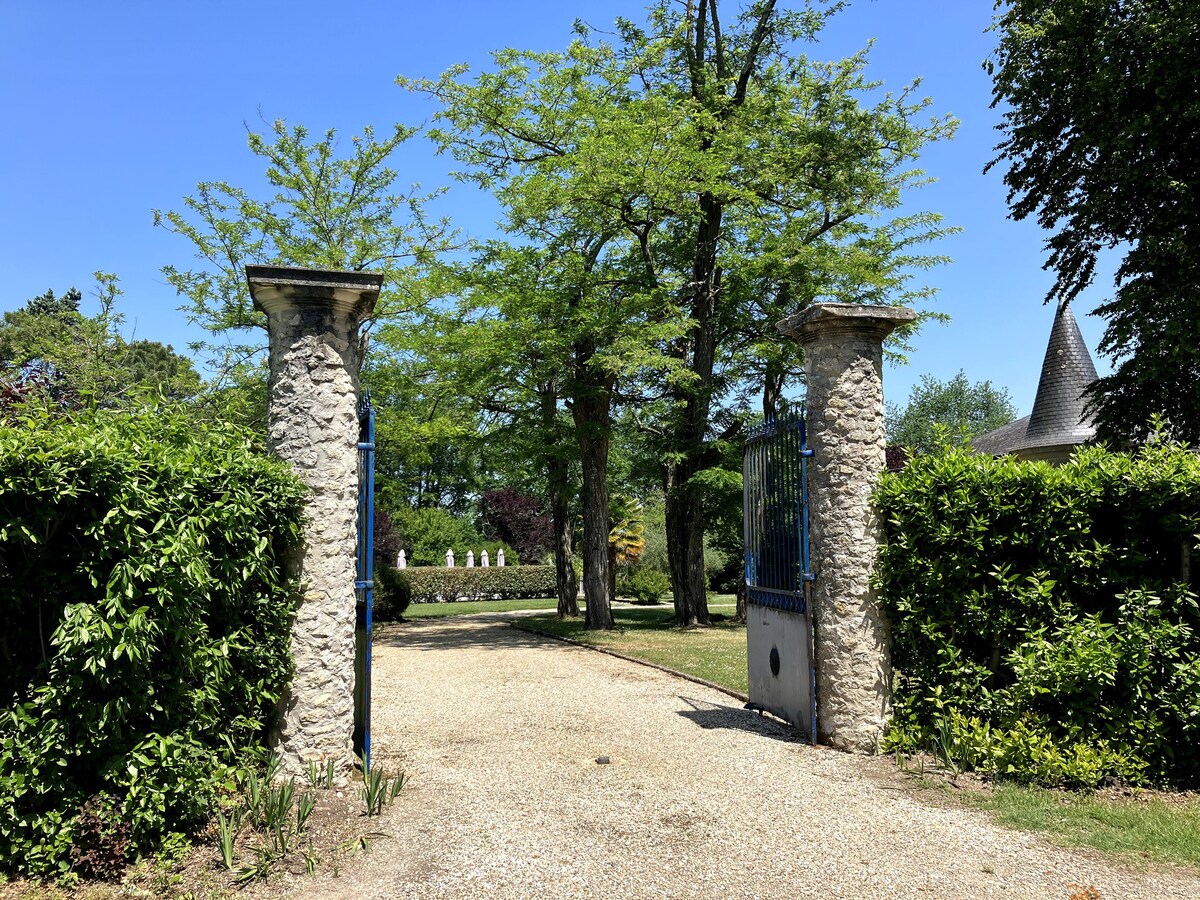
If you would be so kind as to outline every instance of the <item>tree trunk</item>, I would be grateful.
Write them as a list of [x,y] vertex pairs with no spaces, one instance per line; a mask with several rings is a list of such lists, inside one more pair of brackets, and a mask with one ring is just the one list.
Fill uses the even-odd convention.
[[538,386],[542,430],[550,443],[545,459],[554,536],[554,554],[556,573],[557,612],[559,618],[578,616],[578,585],[573,563],[573,533],[570,509],[569,469],[565,456],[565,436],[559,420],[559,403],[558,382],[556,378]]
[[[610,439],[611,383],[598,384],[581,384],[572,400],[572,410],[579,445],[583,479],[583,518],[584,594],[586,605],[585,629],[611,629],[614,625],[609,598],[609,563],[608,550],[609,520],[609,499],[607,472]],[[590,375],[590,352],[585,347],[577,354],[577,374]]]
[[567,491],[566,466],[562,460],[556,457],[550,461],[550,479],[552,514],[555,542],[554,549],[558,603],[558,618],[577,617],[579,613],[577,598],[578,586],[573,563],[573,533]]
[[683,465],[676,465],[668,472],[666,494],[666,532],[676,624],[681,627],[712,624],[707,603],[703,550],[703,511],[701,494],[695,485],[688,483],[693,473]]
[[695,323],[690,335],[691,369],[697,379],[688,387],[682,419],[677,432],[677,461],[666,464],[666,521],[667,543],[677,624],[682,627],[711,624],[707,603],[703,555],[704,515],[700,488],[691,478],[708,466],[706,442],[718,338],[716,316],[718,296],[721,289],[721,270],[717,263],[717,242],[721,231],[723,208],[721,201],[706,193],[699,198],[702,217],[697,233],[693,280],[692,312]]

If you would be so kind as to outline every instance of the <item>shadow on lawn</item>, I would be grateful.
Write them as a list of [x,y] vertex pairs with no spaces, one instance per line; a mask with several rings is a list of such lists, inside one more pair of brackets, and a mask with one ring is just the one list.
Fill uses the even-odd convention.
[[728,706],[682,696],[678,698],[692,708],[688,710],[681,710],[678,714],[705,729],[723,728],[747,731],[785,742],[803,742],[803,735],[782,721],[739,707]]

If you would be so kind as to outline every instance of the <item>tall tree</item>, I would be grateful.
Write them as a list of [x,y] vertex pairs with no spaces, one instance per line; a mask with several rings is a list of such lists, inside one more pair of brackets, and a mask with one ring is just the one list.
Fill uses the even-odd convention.
[[1033,217],[1049,232],[1047,266],[1056,276],[1047,300],[1070,301],[1092,282],[1100,254],[1112,250],[1122,255],[1113,296],[1096,309],[1108,322],[1099,350],[1114,361],[1117,370],[1093,384],[1089,403],[1101,436],[1116,441],[1145,437],[1152,414],[1165,416],[1180,435],[1194,442],[1200,435],[1200,270],[1195,234],[1200,230],[1200,103],[1195,74],[1200,68],[1200,24],[1194,0],[1003,0],[995,25],[1000,37],[995,57],[984,64],[994,77],[993,106],[1004,109],[998,155],[987,168],[1003,164],[1012,217]]
[[[558,236],[573,228],[583,267],[596,247],[621,249],[627,280],[636,276],[642,318],[674,323],[678,333],[656,344],[668,375],[660,402],[645,404],[647,428],[658,434],[676,620],[681,625],[708,623],[703,560],[704,484],[698,476],[721,459],[721,440],[735,434],[737,417],[720,415],[720,406],[735,397],[748,369],[737,361],[774,322],[755,321],[748,299],[755,283],[791,311],[817,299],[906,303],[922,293],[905,287],[913,270],[934,261],[911,248],[944,232],[932,213],[886,218],[901,202],[901,190],[924,181],[911,164],[922,145],[952,133],[952,119],[916,122],[928,101],[914,99],[910,88],[865,107],[858,99],[877,85],[865,81],[865,55],[830,64],[813,63],[797,52],[797,42],[815,38],[828,11],[781,11],[774,0],[753,2],[727,23],[720,20],[717,0],[663,1],[651,8],[647,28],[619,19],[613,39],[579,24],[577,38],[563,53],[498,52],[495,69],[472,78],[464,67],[452,69],[436,81],[412,83],[441,101],[434,137],[468,167],[465,175],[498,192],[526,228],[526,240],[543,241],[551,220]],[[580,391],[572,403],[584,456],[607,453],[606,437],[579,419],[611,422],[612,403],[621,399],[619,383],[600,377],[604,357],[584,330],[575,344],[574,373]],[[783,376],[764,354],[759,375],[777,396]],[[584,462],[585,498],[605,489]]]
[[197,345],[216,354],[229,367],[255,355],[264,345],[258,332],[265,327],[266,317],[254,308],[245,282],[244,265],[255,264],[376,271],[385,277],[375,315],[376,319],[394,318],[423,306],[427,299],[425,275],[436,255],[453,245],[448,223],[429,219],[425,208],[430,196],[396,190],[397,172],[387,165],[391,155],[414,131],[397,124],[390,135],[378,139],[370,127],[351,139],[350,153],[340,156],[337,136],[333,129],[312,140],[306,128],[276,120],[269,136],[248,132],[249,149],[264,162],[267,194],[218,181],[199,182],[194,196],[184,197],[184,211],[154,211],[154,224],[188,239],[200,264],[195,268],[163,267],[164,276],[185,300],[184,311],[221,342]]
[[933,453],[945,440],[960,443],[1010,423],[1016,416],[1016,410],[1006,389],[993,387],[990,381],[971,383],[961,369],[952,379],[942,382],[929,375],[922,376],[921,383],[912,388],[906,406],[888,405],[886,420],[887,437],[890,444],[899,444],[916,453]]
[[73,288],[57,298],[52,291],[31,299],[22,308],[4,313],[0,326],[0,375],[7,384],[6,394],[12,399],[42,393],[58,405],[122,406],[150,396],[171,400],[192,399],[201,391],[201,380],[191,360],[176,353],[171,346],[148,340],[127,341],[119,332],[123,317],[116,305],[122,293],[115,275],[96,271],[95,297],[99,308],[94,315],[85,315],[80,309],[82,294]]

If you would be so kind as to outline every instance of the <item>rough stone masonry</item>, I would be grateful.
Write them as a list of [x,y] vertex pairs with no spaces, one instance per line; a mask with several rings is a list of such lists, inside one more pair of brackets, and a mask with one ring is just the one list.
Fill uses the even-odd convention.
[[268,445],[291,466],[310,489],[304,544],[290,564],[302,582],[302,595],[290,635],[296,673],[283,699],[281,716],[270,743],[282,758],[285,772],[301,774],[310,760],[334,759],[340,773],[347,772],[353,760],[355,625],[355,565],[357,514],[358,373],[360,362],[359,323],[372,312],[383,281],[379,274],[247,265],[247,278],[254,305],[268,315],[269,359]]
[[870,499],[875,482],[886,466],[881,342],[898,326],[916,319],[911,309],[851,304],[817,304],[779,323],[780,332],[799,341],[805,347],[807,442],[813,453],[808,469],[815,656],[818,739],[842,750],[873,751],[889,717],[891,672],[889,627],[869,580],[878,555],[880,528]]

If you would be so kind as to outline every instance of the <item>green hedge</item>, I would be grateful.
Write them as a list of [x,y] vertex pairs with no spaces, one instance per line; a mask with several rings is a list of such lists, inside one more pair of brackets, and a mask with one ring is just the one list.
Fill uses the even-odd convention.
[[204,825],[221,784],[262,742],[292,668],[288,625],[297,592],[283,579],[281,560],[300,539],[304,490],[284,465],[252,451],[248,437],[230,427],[202,426],[175,411],[140,414],[96,413],[69,421],[37,418],[0,428],[0,655],[0,869],[43,875],[87,868],[86,860],[102,860],[106,872],[126,858],[154,849],[168,835]]
[[1159,443],[1132,457],[1091,447],[1062,467],[975,456],[961,449],[913,459],[905,471],[884,476],[875,495],[887,536],[876,578],[892,626],[896,716],[889,747],[933,749],[952,763],[1015,779],[1053,784],[1095,785],[1105,779],[1193,787],[1200,783],[1200,615],[1191,584],[1191,554],[1200,533],[1200,458],[1184,449]]
[[482,567],[414,567],[396,571],[397,575],[407,583],[412,602],[448,602],[457,600],[512,599],[551,597],[556,595],[556,573],[554,565],[529,565],[528,566]]

